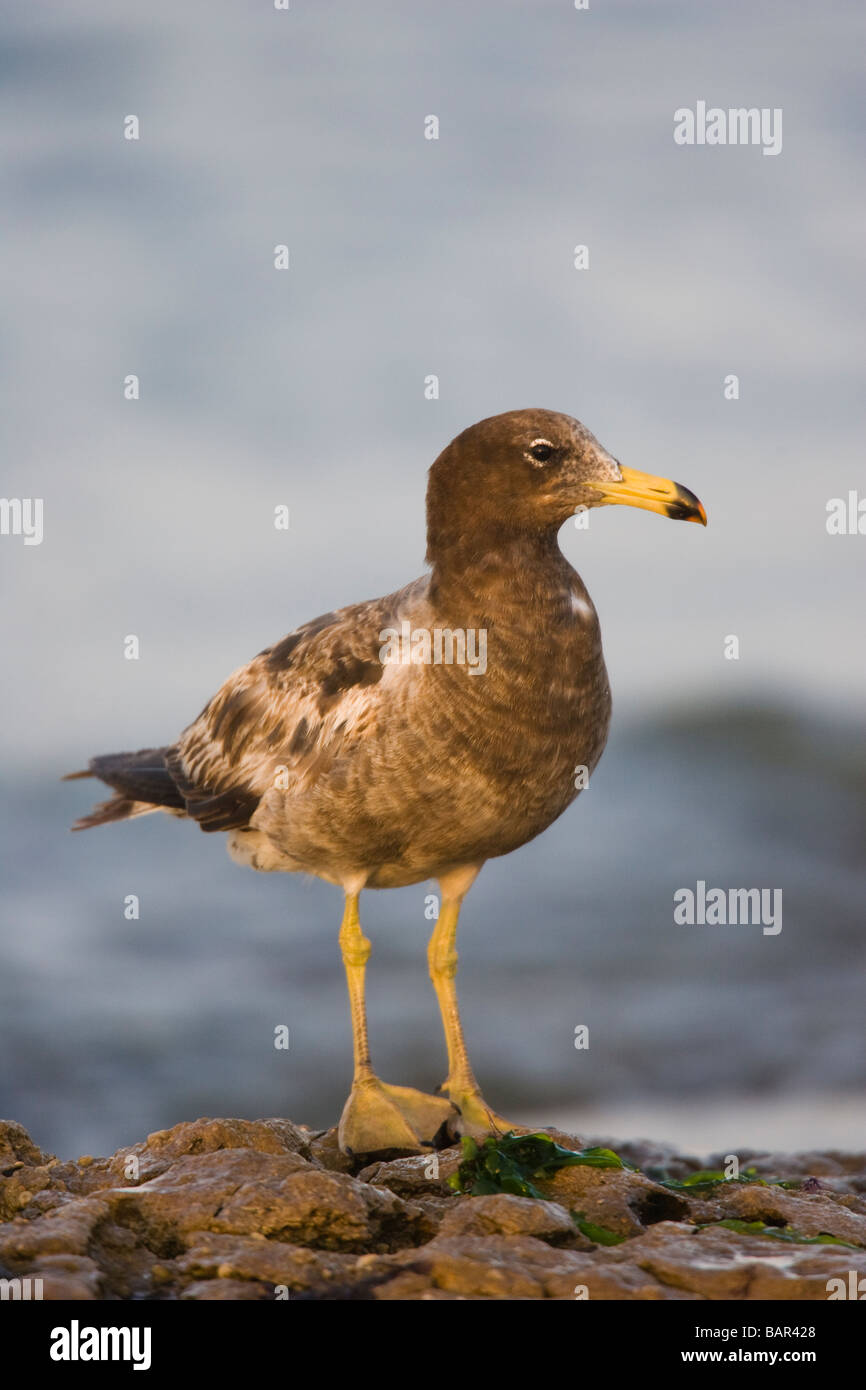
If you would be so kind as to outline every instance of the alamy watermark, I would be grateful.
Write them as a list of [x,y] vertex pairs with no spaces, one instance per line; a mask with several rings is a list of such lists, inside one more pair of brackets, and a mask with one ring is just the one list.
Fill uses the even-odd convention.
[[830,498],[826,504],[826,532],[831,535],[866,535],[866,498],[861,498],[857,490],[852,489],[847,492],[847,498]]
[[0,1301],[41,1301],[43,1297],[43,1279],[39,1277],[23,1276],[25,1277],[0,1278]]
[[147,1370],[151,1367],[151,1345],[152,1331],[150,1327],[104,1326],[81,1326],[79,1320],[73,1318],[69,1326],[59,1325],[52,1329],[49,1356],[53,1361],[130,1361],[134,1371]]
[[43,539],[43,498],[7,498],[0,498],[0,535],[8,535],[23,536],[25,545],[40,545]]
[[828,1301],[841,1300],[866,1301],[866,1277],[858,1277],[857,1271],[851,1270],[847,1274],[847,1282],[841,1277],[833,1277],[827,1280],[825,1286],[827,1293]]
[[674,113],[673,141],[680,145],[760,145],[764,156],[776,156],[782,151],[782,108],[728,108],[708,107],[705,100],[697,100],[694,111],[690,108],[678,108]]
[[487,629],[413,628],[409,621],[404,620],[399,628],[384,628],[379,634],[380,643],[379,658],[383,665],[442,664],[467,665],[469,675],[485,674],[487,667]]
[[765,935],[778,935],[782,929],[782,889],[708,888],[705,881],[699,879],[695,889],[681,888],[674,891],[674,920],[676,924],[697,925],[761,925]]

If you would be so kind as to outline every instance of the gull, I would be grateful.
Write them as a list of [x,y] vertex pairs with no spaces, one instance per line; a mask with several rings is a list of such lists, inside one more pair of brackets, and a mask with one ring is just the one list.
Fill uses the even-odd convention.
[[[385,598],[350,605],[305,623],[232,674],[174,744],[98,757],[71,778],[96,776],[115,793],[72,827],[83,829],[160,810],[195,821],[207,833],[224,832],[232,859],[256,869],[312,874],[342,889],[345,906],[339,936],[348,989],[354,1058],[352,1086],[337,1128],[341,1150],[352,1155],[430,1152],[461,1133],[478,1137],[517,1128],[487,1105],[470,1064],[457,1002],[457,924],[463,900],[486,860],[506,855],[544,831],[575,799],[602,754],[609,730],[611,700],[597,613],[583,582],[559,549],[558,532],[575,511],[622,503],[706,526],[705,510],[694,494],[679,484],[622,466],[577,419],[547,409],[525,409],[489,417],[460,433],[431,465],[427,493],[427,573]],[[441,906],[428,949],[429,972],[443,1018],[448,1074],[436,1095],[382,1081],[372,1067],[365,1002],[365,974],[371,946],[360,925],[359,896],[363,890],[399,887],[433,879],[438,882]]]

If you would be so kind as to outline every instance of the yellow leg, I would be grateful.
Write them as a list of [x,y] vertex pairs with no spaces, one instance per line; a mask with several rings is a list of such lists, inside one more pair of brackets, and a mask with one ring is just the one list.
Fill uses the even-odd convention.
[[338,1134],[339,1148],[350,1154],[373,1154],[393,1151],[416,1153],[430,1150],[434,1137],[445,1122],[455,1114],[453,1106],[447,1100],[405,1087],[388,1086],[375,1075],[370,1058],[365,1001],[365,972],[372,945],[363,934],[358,913],[358,893],[347,893],[339,940],[347,978],[353,1039],[354,1067],[352,1089],[342,1112]]
[[371,943],[363,934],[358,913],[358,894],[346,894],[344,913],[339,936],[339,940],[347,981],[353,1039],[354,1065],[354,1080],[359,1081],[368,1075],[372,1075],[365,1004],[365,977],[366,965],[372,948]]
[[503,1133],[520,1128],[494,1112],[486,1103],[481,1093],[469,1060],[459,1012],[456,985],[458,957],[456,947],[457,927],[462,897],[444,898],[438,920],[428,946],[428,959],[430,974],[441,1012],[448,1057],[448,1077],[440,1088],[460,1112],[460,1119],[453,1127],[457,1133],[479,1137],[498,1132]]

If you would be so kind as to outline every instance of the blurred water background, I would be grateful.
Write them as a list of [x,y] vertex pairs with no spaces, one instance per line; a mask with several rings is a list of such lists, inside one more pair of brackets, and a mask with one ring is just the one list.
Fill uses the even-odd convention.
[[[4,889],[0,946],[0,1108],[58,1153],[100,1152],[201,1112],[333,1123],[349,1081],[350,1039],[337,941],[340,895],[323,884],[239,870],[214,838],[161,816],[70,837],[91,787],[55,780],[94,753],[171,741],[230,671],[299,622],[340,604],[390,591],[422,570],[425,467],[459,429],[492,412],[538,404],[577,414],[624,463],[686,482],[708,506],[707,532],[617,507],[561,538],[599,607],[616,706],[610,745],[588,792],[544,838],[484,870],[464,909],[460,982],[472,1057],[491,1101],[514,1118],[571,1115],[679,1141],[863,1146],[864,1043],[864,537],[827,535],[826,502],[864,484],[863,7],[843,0],[819,20],[812,3],[611,3],[578,13],[563,0],[443,0],[434,7],[294,0],[288,12],[215,0],[119,7],[102,0],[3,6],[0,150],[4,213],[1,349],[3,495],[45,499],[43,544],[0,536]],[[426,887],[365,896],[375,1061],[386,1078],[430,1087],[445,1065],[424,955]],[[784,149],[677,147],[672,112],[698,101],[783,109]],[[712,886],[782,888],[784,928],[675,926],[672,894],[701,878]],[[276,244],[290,246],[290,271],[273,270]],[[590,246],[590,270],[573,269],[575,244]],[[122,139],[127,114],[140,116],[140,141]],[[290,531],[273,529],[276,505],[291,507]],[[288,1053],[272,1047],[277,1024],[292,1030]],[[123,399],[127,374],[140,376],[141,400]],[[122,658],[129,633],[140,636],[141,660]],[[590,1051],[573,1048],[577,1024],[590,1026]],[[740,400],[723,398],[728,373],[740,375]],[[140,920],[123,918],[126,895],[140,896]],[[728,634],[740,637],[740,660],[722,656]],[[440,116],[440,140],[423,137],[429,113]],[[439,399],[423,395],[428,374],[440,377]]]

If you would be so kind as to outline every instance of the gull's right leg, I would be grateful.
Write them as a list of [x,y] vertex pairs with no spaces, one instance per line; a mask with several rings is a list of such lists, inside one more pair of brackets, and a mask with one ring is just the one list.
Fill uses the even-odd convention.
[[349,1154],[371,1154],[395,1150],[405,1153],[430,1152],[435,1136],[445,1122],[457,1115],[450,1101],[406,1087],[391,1086],[381,1081],[373,1071],[370,1057],[365,1002],[365,971],[372,944],[362,933],[358,912],[358,892],[347,892],[339,940],[347,978],[353,1038],[354,1068],[352,1087],[340,1119],[338,1140],[341,1150]]

